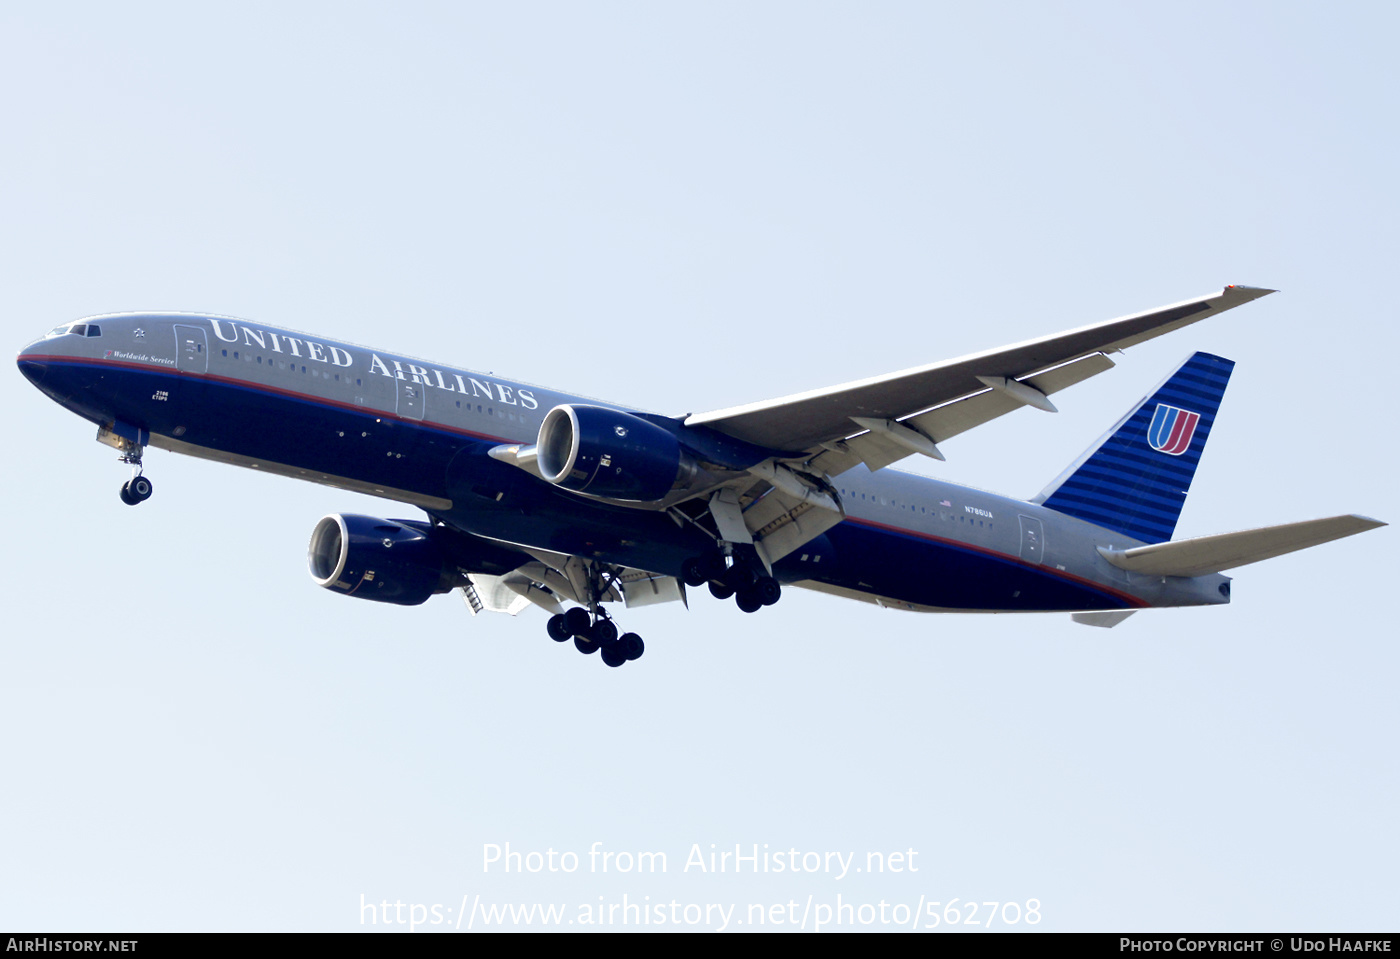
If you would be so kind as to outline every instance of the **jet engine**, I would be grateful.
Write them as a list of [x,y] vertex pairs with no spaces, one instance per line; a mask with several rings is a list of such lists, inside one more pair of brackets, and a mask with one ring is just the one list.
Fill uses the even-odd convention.
[[568,404],[553,408],[542,422],[536,447],[539,472],[546,481],[570,491],[618,501],[657,502],[674,489],[690,482],[701,469],[672,433],[646,419],[621,411],[602,407]]
[[446,592],[459,583],[458,566],[448,558],[447,552],[435,538],[431,524],[384,519],[352,514],[333,514],[325,517],[313,528],[308,551],[308,568],[318,585],[350,596],[399,605],[419,605],[435,594]]

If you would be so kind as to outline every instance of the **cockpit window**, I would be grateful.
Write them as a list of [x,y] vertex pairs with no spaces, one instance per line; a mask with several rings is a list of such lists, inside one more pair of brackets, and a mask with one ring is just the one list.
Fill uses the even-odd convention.
[[79,322],[71,322],[56,327],[47,334],[49,338],[68,334],[91,337],[101,336],[101,330],[99,325]]

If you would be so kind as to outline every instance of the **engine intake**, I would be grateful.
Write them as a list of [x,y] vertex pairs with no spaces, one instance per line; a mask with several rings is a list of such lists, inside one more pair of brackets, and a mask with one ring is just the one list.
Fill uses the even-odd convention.
[[553,408],[542,422],[536,447],[538,468],[544,480],[568,490],[619,501],[648,502],[658,501],[689,478],[697,466],[683,450],[678,439],[665,429],[630,413],[602,407],[567,404]]
[[419,605],[436,593],[447,592],[457,583],[457,567],[433,538],[432,526],[351,514],[331,514],[319,521],[312,533],[308,551],[309,571],[318,585],[350,596],[399,605]]

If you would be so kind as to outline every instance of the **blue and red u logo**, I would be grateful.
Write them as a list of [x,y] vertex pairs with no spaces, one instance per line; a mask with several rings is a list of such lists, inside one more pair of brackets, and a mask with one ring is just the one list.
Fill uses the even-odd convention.
[[1181,455],[1189,448],[1201,414],[1162,404],[1156,407],[1148,432],[1148,441],[1153,449],[1172,455]]

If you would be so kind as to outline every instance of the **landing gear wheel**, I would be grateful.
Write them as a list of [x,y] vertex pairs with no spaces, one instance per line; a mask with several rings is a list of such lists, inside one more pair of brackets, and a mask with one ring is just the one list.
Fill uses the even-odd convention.
[[129,496],[136,504],[149,499],[153,492],[153,485],[150,480],[142,475],[136,475],[126,486]]
[[551,639],[557,642],[565,642],[573,635],[567,624],[567,617],[563,614],[552,615],[547,624],[547,631]]
[[736,564],[728,569],[721,578],[722,582],[736,592],[740,592],[750,589],[753,585],[756,579],[754,571],[746,565]]
[[725,600],[734,595],[734,589],[731,587],[717,580],[712,580],[709,584],[709,590],[713,597],[720,600]]
[[700,569],[706,580],[716,579],[723,575],[726,570],[725,562],[723,553],[718,548],[708,551],[700,557]]
[[[576,649],[583,655],[601,653],[600,658],[612,669],[641,655],[644,647],[639,637],[632,633],[620,638],[620,628],[604,608],[604,602],[621,599],[619,582],[624,569],[599,561],[580,558],[582,569],[576,569],[571,565],[564,569],[571,587],[571,599],[576,605],[551,617],[547,625],[550,636],[560,642],[571,635]],[[701,568],[705,556],[698,556],[687,566],[693,571]]]
[[587,610],[580,607],[573,607],[563,614],[569,633],[575,636],[586,635],[590,627],[590,618]]
[[123,503],[129,506],[133,506],[138,505],[139,501],[133,498],[129,491],[130,483],[124,483],[121,488],[119,494]]
[[709,577],[706,575],[703,562],[700,557],[693,557],[683,562],[682,573],[682,579],[687,586],[697,588],[705,584]]
[[764,604],[758,595],[756,588],[750,588],[738,593],[736,599],[736,604],[740,610],[746,613],[753,613],[761,609]]
[[777,580],[770,576],[760,576],[753,590],[763,605],[768,606],[774,605],[781,597],[781,587]]

